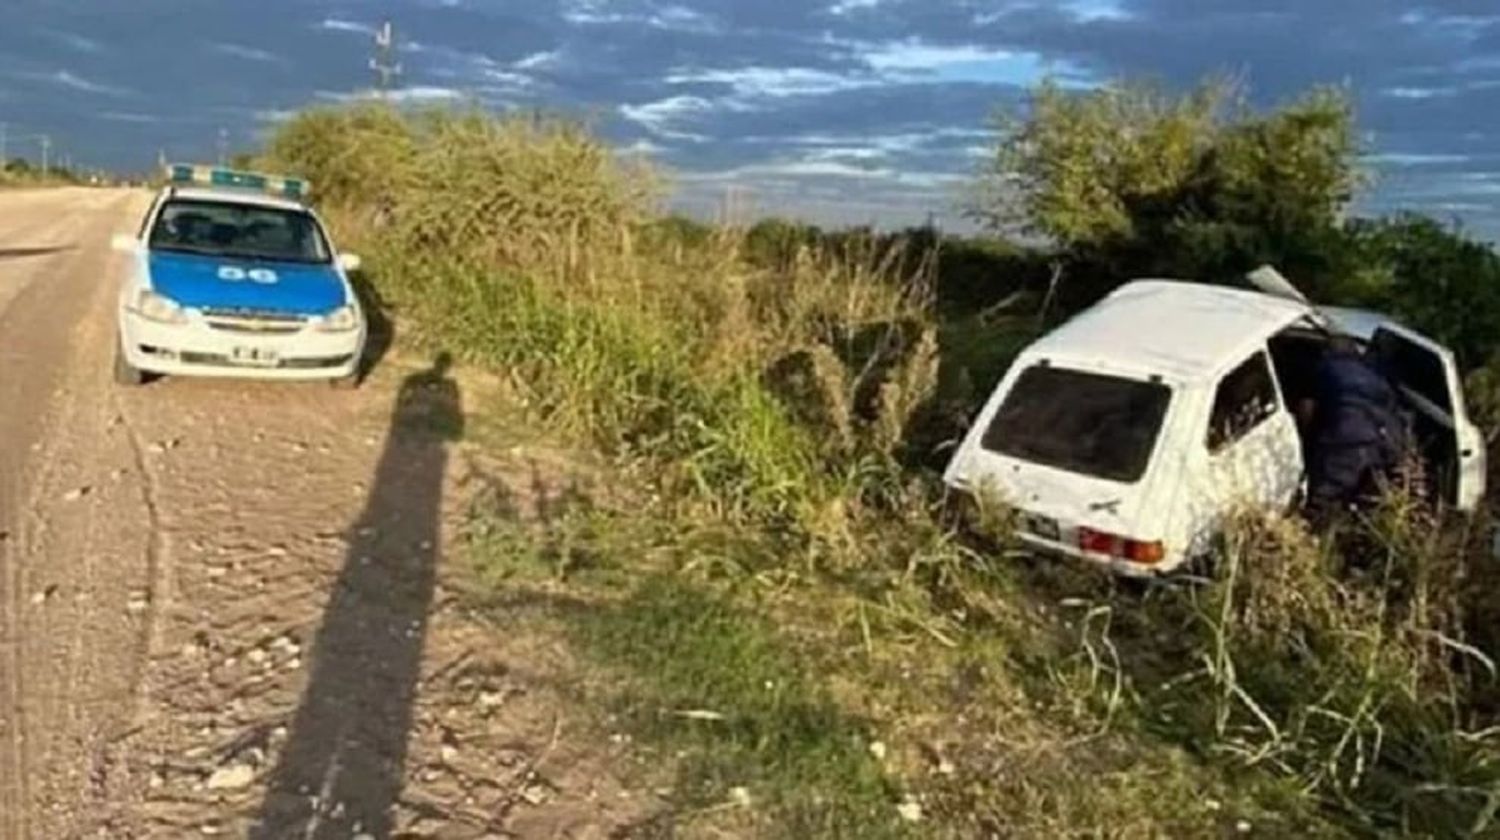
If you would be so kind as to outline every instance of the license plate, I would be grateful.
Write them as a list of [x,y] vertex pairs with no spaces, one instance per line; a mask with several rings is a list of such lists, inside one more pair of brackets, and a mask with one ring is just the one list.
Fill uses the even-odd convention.
[[279,360],[275,351],[263,348],[249,347],[237,347],[232,349],[230,357],[233,363],[250,366],[275,367]]
[[1032,515],[1028,515],[1025,519],[1025,529],[1030,533],[1040,538],[1055,541],[1060,540],[1060,529],[1057,521],[1049,517]]

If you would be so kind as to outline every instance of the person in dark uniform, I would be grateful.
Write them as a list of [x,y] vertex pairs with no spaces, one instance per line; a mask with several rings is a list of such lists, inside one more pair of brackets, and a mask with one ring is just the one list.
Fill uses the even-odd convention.
[[1366,359],[1359,345],[1349,337],[1332,337],[1315,373],[1315,392],[1309,446],[1308,513],[1315,522],[1324,522],[1334,513],[1375,498],[1382,482],[1396,472],[1406,451],[1407,435],[1398,397],[1393,385]]

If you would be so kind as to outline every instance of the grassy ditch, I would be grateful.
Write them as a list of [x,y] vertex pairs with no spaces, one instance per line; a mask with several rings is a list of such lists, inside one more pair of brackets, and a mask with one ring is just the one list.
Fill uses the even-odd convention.
[[535,592],[586,608],[556,610],[553,618],[602,675],[595,696],[630,723],[645,747],[679,768],[665,829],[733,836],[1216,836],[1483,835],[1495,830],[1500,787],[1493,651],[1495,614],[1480,531],[1427,519],[1419,504],[1397,503],[1333,541],[1314,541],[1292,524],[1249,521],[1226,541],[1218,578],[1203,585],[1124,589],[1088,571],[1014,556],[1003,524],[959,519],[934,482],[934,454],[1037,325],[991,313],[941,316],[932,298],[934,255],[855,238],[830,252],[800,245],[752,259],[738,230],[690,231],[653,213],[654,175],[618,162],[605,147],[568,123],[359,108],[310,113],[287,123],[269,145],[266,165],[298,171],[323,187],[324,212],[369,260],[369,286],[406,341],[442,348],[505,375],[536,422],[613,463],[611,493],[530,522],[494,506],[477,510],[470,554],[490,590]]

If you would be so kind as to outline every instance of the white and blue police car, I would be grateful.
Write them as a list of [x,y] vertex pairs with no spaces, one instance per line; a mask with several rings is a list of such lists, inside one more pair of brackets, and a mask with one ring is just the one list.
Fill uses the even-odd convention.
[[167,166],[168,183],[155,198],[137,234],[115,236],[114,246],[133,257],[119,296],[115,380],[122,385],[139,385],[152,375],[208,376],[298,380],[323,379],[348,388],[357,383],[368,324],[347,275],[359,268],[358,256],[337,252],[322,222],[305,203],[310,185],[300,179],[220,168],[179,164]]

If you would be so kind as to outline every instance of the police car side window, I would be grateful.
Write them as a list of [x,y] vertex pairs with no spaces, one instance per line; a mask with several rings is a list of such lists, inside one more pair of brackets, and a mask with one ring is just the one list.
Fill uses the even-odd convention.
[[1278,398],[1269,363],[1263,350],[1258,352],[1222,378],[1216,391],[1208,432],[1207,445],[1210,452],[1216,454],[1240,439],[1277,412]]

